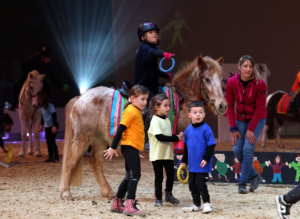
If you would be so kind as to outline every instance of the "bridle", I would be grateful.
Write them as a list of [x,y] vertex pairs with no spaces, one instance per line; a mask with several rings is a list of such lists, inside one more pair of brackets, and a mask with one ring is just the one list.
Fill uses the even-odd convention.
[[[211,68],[207,68],[199,72],[199,77],[200,89],[200,93],[202,101],[200,102],[205,103],[207,103],[213,106],[215,110],[215,111],[219,116],[219,114],[214,104],[215,100],[214,99],[210,99],[204,87],[203,81],[203,77],[202,74],[206,71],[210,69]],[[179,102],[183,100],[182,96],[183,97],[188,100],[192,102],[195,101],[186,96],[179,88],[178,82],[174,82],[176,83],[173,85],[171,81],[171,86],[174,86],[175,90],[177,91],[177,95],[180,94],[180,98],[181,97]],[[203,98],[202,91],[204,94],[206,99]]]

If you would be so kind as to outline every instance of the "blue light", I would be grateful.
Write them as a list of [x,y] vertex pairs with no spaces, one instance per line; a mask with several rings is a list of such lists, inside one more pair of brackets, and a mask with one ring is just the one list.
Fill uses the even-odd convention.
[[43,15],[48,26],[51,31],[42,33],[47,42],[53,47],[54,53],[54,58],[58,60],[72,77],[78,88],[81,93],[101,82],[114,82],[114,70],[113,47],[112,24],[111,5],[111,1],[89,1],[75,0],[71,1],[63,0],[58,1],[39,1],[41,6]]

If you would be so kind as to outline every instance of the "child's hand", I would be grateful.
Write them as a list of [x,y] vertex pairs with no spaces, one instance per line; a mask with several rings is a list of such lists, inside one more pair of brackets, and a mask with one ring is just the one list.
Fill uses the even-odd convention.
[[4,153],[7,153],[9,151],[7,150],[3,147],[2,149]]
[[40,125],[39,130],[39,132],[41,132],[43,128],[43,125]]
[[186,163],[181,163],[180,166],[184,166],[182,167],[186,168]]
[[144,158],[143,153],[142,151],[139,155],[140,158]]
[[202,168],[208,163],[204,160],[203,159],[200,165]]
[[57,127],[55,126],[53,126],[51,132],[52,130],[52,132],[54,135],[57,131]]
[[111,148],[108,149],[104,151],[103,151],[105,159],[107,159],[111,160],[114,154],[115,155],[118,157],[117,151],[115,149]]
[[184,134],[185,133],[181,132],[180,131],[179,136],[181,136],[182,140],[184,139]]
[[164,54],[163,52],[164,57],[166,61],[170,61],[172,56],[175,56],[175,54],[173,54],[165,52]]

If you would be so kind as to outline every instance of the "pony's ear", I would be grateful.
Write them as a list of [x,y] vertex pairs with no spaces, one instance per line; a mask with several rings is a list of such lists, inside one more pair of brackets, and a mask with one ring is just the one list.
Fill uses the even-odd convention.
[[45,78],[47,76],[45,75],[47,74],[42,74],[41,77],[42,82]]
[[199,56],[197,60],[198,68],[201,70],[203,70],[207,68],[207,66],[205,62],[202,57],[203,56]]
[[32,81],[35,77],[32,73],[29,73],[29,77]]
[[225,58],[221,57],[217,60],[216,61],[221,65],[222,65],[224,61],[224,59]]

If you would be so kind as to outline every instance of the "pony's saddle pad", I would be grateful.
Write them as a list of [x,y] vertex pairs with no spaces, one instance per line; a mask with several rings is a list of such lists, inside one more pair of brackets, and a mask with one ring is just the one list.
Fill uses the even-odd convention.
[[[109,132],[110,137],[114,137],[117,131],[117,129],[122,118],[122,114],[124,110],[124,105],[128,102],[127,97],[124,97],[124,95],[127,90],[127,96],[128,96],[128,91],[131,89],[126,85],[130,85],[130,83],[128,84],[124,80],[122,88],[118,90],[114,90],[114,92],[112,96],[110,113]],[[163,92],[168,96],[170,103],[171,108],[168,117],[171,123],[172,128],[174,135],[176,132],[178,115],[179,113],[179,109],[177,97],[176,93],[174,92],[172,88],[164,87]]]
[[291,95],[290,97],[288,93],[287,93],[283,95],[278,104],[277,111],[277,113],[283,114],[287,114],[291,107],[290,103]]

